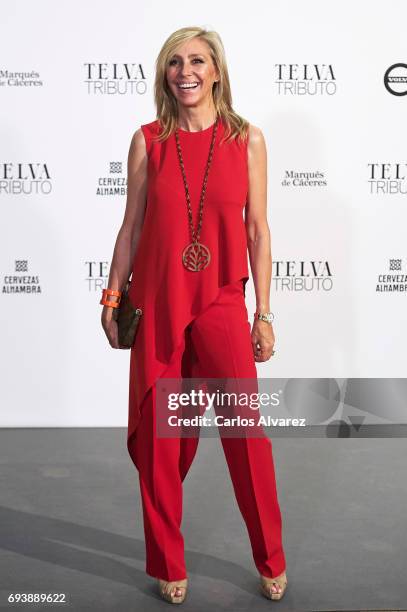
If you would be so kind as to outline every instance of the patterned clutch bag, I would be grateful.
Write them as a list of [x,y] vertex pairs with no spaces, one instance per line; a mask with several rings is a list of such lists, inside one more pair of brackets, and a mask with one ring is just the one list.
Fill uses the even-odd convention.
[[143,309],[134,307],[129,298],[130,281],[127,281],[126,285],[122,292],[119,307],[114,309],[113,316],[117,322],[118,328],[118,338],[120,346],[127,348],[131,348],[134,344],[135,339]]

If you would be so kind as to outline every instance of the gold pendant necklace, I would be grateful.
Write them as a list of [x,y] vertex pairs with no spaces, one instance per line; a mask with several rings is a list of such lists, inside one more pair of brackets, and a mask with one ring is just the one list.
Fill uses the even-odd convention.
[[182,260],[184,265],[188,270],[193,271],[198,271],[202,270],[207,267],[210,261],[210,252],[208,247],[196,241],[186,246],[183,252],[182,256]]
[[186,195],[189,222],[192,240],[193,241],[184,248],[182,255],[182,260],[183,264],[187,270],[195,272],[205,269],[209,264],[211,257],[209,249],[207,246],[199,242],[202,223],[203,203],[206,189],[206,185],[213,154],[214,146],[218,124],[218,116],[213,126],[212,138],[208,157],[200,200],[199,217],[197,232],[195,234],[192,218],[192,212],[189,193],[179,139],[178,132],[178,127],[175,131],[175,136],[179,160],[183,177]]

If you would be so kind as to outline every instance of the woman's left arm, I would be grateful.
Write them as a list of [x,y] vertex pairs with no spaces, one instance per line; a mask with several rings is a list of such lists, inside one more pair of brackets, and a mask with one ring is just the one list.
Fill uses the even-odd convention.
[[[267,218],[267,153],[265,140],[261,129],[250,124],[249,130],[248,153],[248,175],[249,181],[247,202],[245,209],[245,220],[249,258],[256,295],[256,311],[263,313],[270,311],[270,292],[272,263],[271,250],[271,236]],[[271,357],[275,341],[274,331],[271,323],[257,319],[253,323],[251,334],[255,360],[259,362],[267,361]]]

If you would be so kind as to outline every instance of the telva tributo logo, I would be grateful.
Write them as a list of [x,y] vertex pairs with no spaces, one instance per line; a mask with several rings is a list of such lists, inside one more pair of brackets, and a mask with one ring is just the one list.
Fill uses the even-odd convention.
[[25,194],[26,195],[36,194],[47,195],[52,191],[52,183],[50,174],[46,163],[30,163],[32,162],[16,163],[6,162],[0,165],[1,176],[0,177],[0,194],[15,195]]
[[379,195],[407,194],[407,163],[369,163],[367,164],[369,171],[368,183],[370,188],[370,194]]
[[128,63],[84,63],[86,71],[85,81],[87,88],[87,93],[95,95],[111,95],[118,94],[122,95],[129,94],[145,94],[147,89],[147,83],[142,64]]
[[107,287],[107,283],[109,272],[109,261],[84,261],[86,268],[87,272],[87,276],[85,277],[85,281],[88,287],[89,292],[94,292],[101,291],[102,289]]
[[275,290],[284,291],[330,291],[333,287],[333,278],[328,261],[300,261],[289,260],[285,261],[272,261],[273,268],[272,279]]
[[332,64],[300,64],[275,64],[275,71],[276,73],[274,81],[277,86],[277,95],[334,95],[337,90],[337,86]]

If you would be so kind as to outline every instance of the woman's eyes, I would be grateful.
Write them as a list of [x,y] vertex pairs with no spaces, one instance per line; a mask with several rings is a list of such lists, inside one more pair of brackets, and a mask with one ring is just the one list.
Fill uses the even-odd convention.
[[[193,62],[197,61],[198,62],[203,63],[203,60],[200,58],[195,58],[191,61]],[[169,65],[173,65],[175,61],[176,63],[177,61],[176,59],[172,59],[171,61],[170,59]]]

